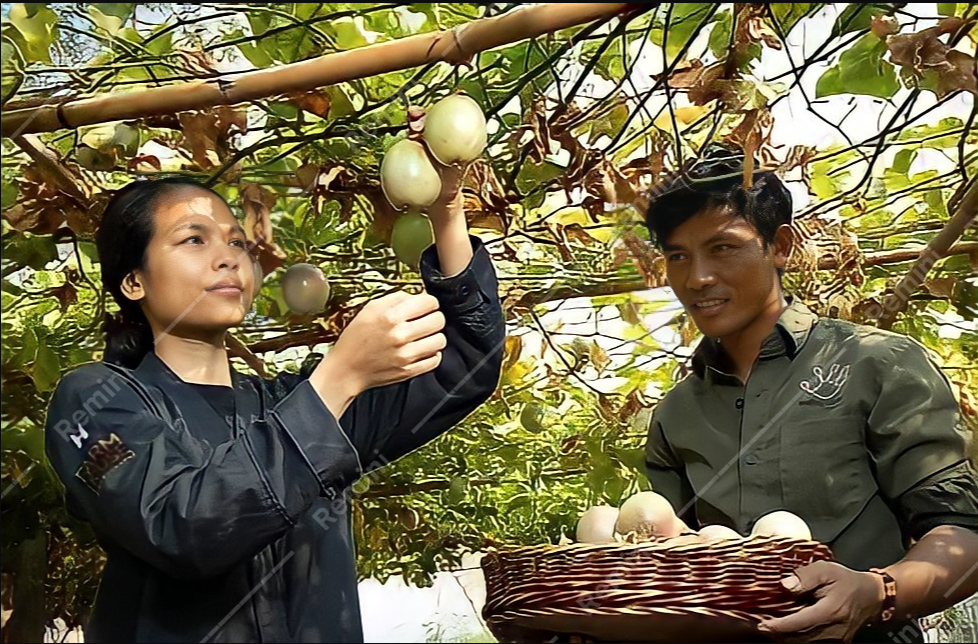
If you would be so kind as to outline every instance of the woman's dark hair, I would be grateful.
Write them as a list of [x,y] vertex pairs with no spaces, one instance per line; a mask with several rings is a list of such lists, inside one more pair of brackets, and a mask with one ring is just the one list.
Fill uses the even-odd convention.
[[751,188],[743,187],[744,152],[723,144],[713,144],[690,168],[680,173],[655,190],[646,213],[645,223],[654,244],[661,249],[675,229],[695,215],[709,208],[730,207],[735,215],[742,217],[756,229],[762,238],[765,250],[773,241],[780,225],[792,223],[792,199],[789,191],[773,172],[753,172]]
[[220,196],[211,189],[183,176],[148,180],[136,180],[117,191],[105,207],[96,237],[103,287],[119,305],[119,312],[114,315],[107,313],[103,324],[106,344],[103,361],[134,369],[154,346],[153,333],[139,303],[129,299],[122,293],[121,284],[131,272],[137,269],[145,270],[146,252],[155,230],[154,215],[161,198],[188,186],[199,188]]

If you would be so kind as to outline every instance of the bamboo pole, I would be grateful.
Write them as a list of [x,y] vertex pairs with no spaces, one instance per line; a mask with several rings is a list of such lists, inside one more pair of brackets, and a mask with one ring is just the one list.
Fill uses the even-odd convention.
[[465,62],[478,52],[597,20],[606,20],[620,14],[647,10],[658,3],[546,3],[522,7],[495,17],[479,19],[453,29],[416,35],[328,55],[271,69],[252,72],[233,78],[221,78],[176,84],[159,88],[72,100],[58,104],[12,110],[0,114],[0,135],[7,136],[52,131],[120,120],[140,118],[222,105],[232,105],[278,95],[306,91],[342,82],[415,67],[437,61],[459,64]]

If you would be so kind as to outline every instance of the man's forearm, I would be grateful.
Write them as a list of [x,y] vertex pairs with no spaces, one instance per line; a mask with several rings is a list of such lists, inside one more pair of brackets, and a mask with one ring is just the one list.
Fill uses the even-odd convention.
[[896,619],[925,616],[941,611],[978,592],[978,533],[956,526],[939,526],[929,532],[915,544],[901,561],[886,568],[896,582],[897,591],[896,604]]

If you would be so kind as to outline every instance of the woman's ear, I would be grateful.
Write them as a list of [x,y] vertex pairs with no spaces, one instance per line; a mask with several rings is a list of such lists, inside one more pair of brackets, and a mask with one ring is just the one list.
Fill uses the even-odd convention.
[[145,290],[139,277],[136,270],[128,274],[123,280],[121,286],[121,290],[124,296],[133,301],[139,301],[145,297]]
[[787,264],[795,244],[795,232],[789,224],[782,224],[776,231],[773,244],[773,256],[775,268],[779,269],[783,271]]

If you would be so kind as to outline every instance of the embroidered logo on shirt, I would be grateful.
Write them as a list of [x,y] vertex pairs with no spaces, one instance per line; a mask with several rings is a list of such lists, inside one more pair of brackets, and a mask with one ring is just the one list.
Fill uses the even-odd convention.
[[821,401],[829,401],[836,397],[841,391],[847,381],[851,365],[845,365],[833,364],[826,375],[824,368],[818,365],[813,366],[813,376],[811,380],[804,380],[799,383],[800,388],[811,397]]
[[87,438],[89,434],[87,432],[79,422],[77,425],[77,433],[72,433],[69,437],[71,441],[75,444],[78,449],[81,449],[83,441]]
[[112,432],[108,439],[101,439],[89,449],[85,460],[76,472],[76,476],[98,495],[100,485],[107,473],[122,463],[135,456],[134,452],[126,446],[116,434]]

